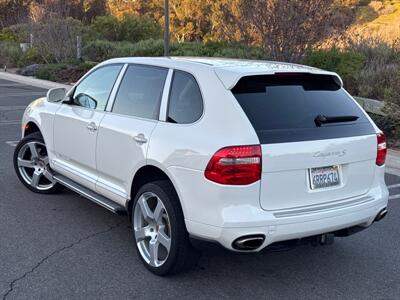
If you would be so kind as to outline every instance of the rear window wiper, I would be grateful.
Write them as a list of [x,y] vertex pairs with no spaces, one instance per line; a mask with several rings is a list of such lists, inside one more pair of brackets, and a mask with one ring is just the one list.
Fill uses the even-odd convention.
[[352,115],[346,116],[332,116],[318,115],[314,120],[316,125],[319,127],[323,124],[333,123],[348,122],[356,121],[359,117],[357,116],[350,116]]

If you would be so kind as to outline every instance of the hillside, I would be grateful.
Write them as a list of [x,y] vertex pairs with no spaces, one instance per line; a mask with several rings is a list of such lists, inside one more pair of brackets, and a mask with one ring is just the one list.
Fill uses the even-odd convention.
[[354,5],[354,19],[353,24],[346,32],[346,36],[354,36],[356,35],[364,37],[378,37],[389,43],[398,42],[400,38],[400,0],[392,0],[370,1],[359,1],[358,5]]

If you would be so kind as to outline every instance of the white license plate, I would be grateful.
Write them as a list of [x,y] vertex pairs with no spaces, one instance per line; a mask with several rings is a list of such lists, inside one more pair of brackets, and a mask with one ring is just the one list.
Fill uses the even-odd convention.
[[313,168],[309,169],[309,173],[311,189],[317,189],[330,187],[340,185],[339,166],[335,165],[336,166],[329,166],[325,167]]

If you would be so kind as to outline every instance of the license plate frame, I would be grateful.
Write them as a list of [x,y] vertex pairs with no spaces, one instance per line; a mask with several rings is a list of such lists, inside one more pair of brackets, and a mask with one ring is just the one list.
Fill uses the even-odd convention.
[[317,190],[338,187],[336,186],[340,186],[341,182],[340,165],[332,165],[330,166],[319,167],[313,168],[309,168],[308,170],[310,185],[311,190]]

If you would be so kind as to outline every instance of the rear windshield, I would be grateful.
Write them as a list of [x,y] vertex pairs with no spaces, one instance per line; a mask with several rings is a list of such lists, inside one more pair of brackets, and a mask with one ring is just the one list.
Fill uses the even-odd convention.
[[[335,81],[332,76],[324,75],[300,74],[284,74],[280,75],[244,76],[232,90],[234,95],[255,129],[262,144],[316,140],[374,134],[374,129],[362,111],[346,93]],[[318,115],[329,117],[356,116],[358,120],[321,124],[317,125],[315,121]]]

